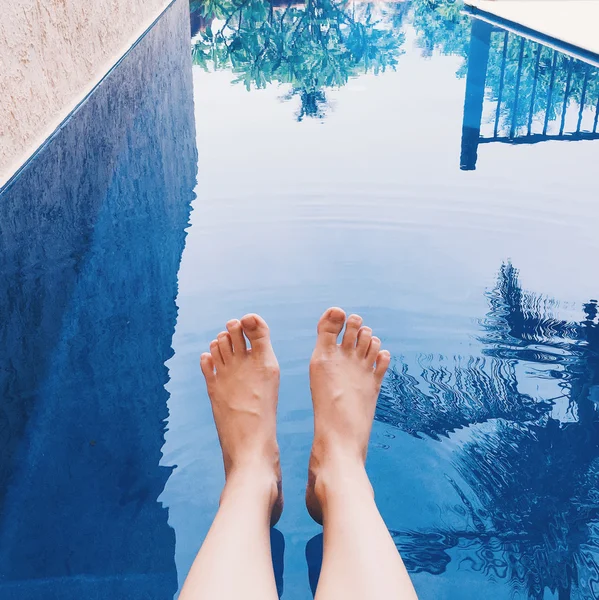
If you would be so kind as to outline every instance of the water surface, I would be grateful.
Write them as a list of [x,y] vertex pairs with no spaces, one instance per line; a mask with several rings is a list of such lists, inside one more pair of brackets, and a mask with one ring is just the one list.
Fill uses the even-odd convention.
[[230,317],[257,310],[269,320],[283,371],[279,424],[287,506],[279,527],[285,539],[284,598],[305,598],[309,593],[306,562],[318,562],[317,528],[306,514],[301,500],[313,426],[306,370],[319,314],[330,304],[361,313],[396,357],[380,399],[368,462],[380,508],[423,598],[598,598],[597,546],[598,364],[596,229],[599,222],[595,167],[599,149],[593,135],[599,86],[597,69],[519,37],[469,19],[448,3],[436,8],[424,2],[340,6],[326,3],[270,9],[268,4],[248,3],[237,14],[225,4],[215,20],[204,19],[194,38],[194,80],[200,169],[191,227],[179,274],[178,321],[169,368],[170,414],[164,464],[178,464],[163,496],[177,534],[177,560],[184,574],[197,546],[197,531],[207,532],[223,479],[206,395],[197,374],[197,356]]

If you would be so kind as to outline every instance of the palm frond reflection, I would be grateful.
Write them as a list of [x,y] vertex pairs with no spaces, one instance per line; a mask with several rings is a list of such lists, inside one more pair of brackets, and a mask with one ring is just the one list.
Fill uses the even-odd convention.
[[[582,305],[583,318],[577,323],[557,318],[557,301],[522,289],[517,271],[509,262],[501,266],[495,288],[488,295],[490,309],[482,324],[483,357],[457,359],[451,369],[441,360],[423,359],[418,377],[410,374],[406,364],[396,365],[382,393],[376,419],[415,435],[438,439],[460,428],[471,427],[470,435],[456,453],[453,463],[460,480],[448,478],[460,501],[453,509],[463,524],[462,528],[440,527],[431,531],[394,531],[394,538],[410,570],[441,574],[451,560],[459,560],[461,567],[478,571],[489,577],[508,579],[515,590],[534,600],[542,600],[547,589],[561,598],[599,598],[599,418],[599,330],[597,300],[591,300]],[[567,419],[555,413],[556,398],[533,397],[519,391],[522,364],[537,377],[553,380],[560,392],[558,397],[567,403]]]

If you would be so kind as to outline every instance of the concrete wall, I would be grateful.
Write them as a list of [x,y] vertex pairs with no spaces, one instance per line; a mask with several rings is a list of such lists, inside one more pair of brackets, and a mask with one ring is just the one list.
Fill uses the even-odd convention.
[[43,142],[69,113],[147,28],[171,0],[11,0],[2,4],[2,16],[0,23],[0,187]]

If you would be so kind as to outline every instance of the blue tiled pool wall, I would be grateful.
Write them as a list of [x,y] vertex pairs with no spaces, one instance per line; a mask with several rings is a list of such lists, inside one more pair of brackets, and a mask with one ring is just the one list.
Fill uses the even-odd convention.
[[159,465],[167,415],[166,360],[172,355],[171,340],[176,318],[177,271],[185,239],[197,169],[187,2],[178,0],[0,197],[0,312],[2,319],[0,350],[0,439],[0,595],[3,599],[134,598],[171,598],[178,588],[174,556],[175,536],[167,521],[168,513],[158,500],[171,469]]

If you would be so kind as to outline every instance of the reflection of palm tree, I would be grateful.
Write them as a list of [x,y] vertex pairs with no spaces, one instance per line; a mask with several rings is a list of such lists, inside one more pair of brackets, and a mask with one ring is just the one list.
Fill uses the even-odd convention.
[[[234,2],[227,0],[211,0],[200,9],[205,17],[219,19],[217,28],[213,25],[217,22],[211,19],[211,26],[200,31],[193,50],[194,62],[204,67],[225,68],[233,70],[237,75],[236,82],[242,82],[247,89],[260,88],[271,82],[290,84],[293,90],[287,97],[298,96],[302,102],[298,120],[306,116],[323,118],[327,105],[324,89],[344,86],[350,78],[360,73],[372,72],[377,73],[396,66],[404,37],[398,28],[406,9],[404,3],[379,6],[351,4],[329,0],[307,0],[306,4],[292,4],[276,5],[266,0],[245,0]],[[192,10],[197,9],[197,3],[192,3]]]
[[[462,501],[469,524],[461,530],[439,529],[428,532],[393,532],[410,570],[441,573],[450,559],[450,548],[468,554],[463,563],[488,575],[509,578],[513,586],[532,599],[541,600],[547,588],[561,598],[597,598],[599,591],[591,586],[597,575],[596,558],[599,551],[599,414],[597,410],[599,375],[599,328],[596,300],[584,304],[584,319],[578,323],[565,322],[551,315],[556,302],[522,290],[515,268],[510,263],[501,267],[496,288],[489,295],[491,308],[483,324],[486,356],[505,366],[491,369],[492,385],[472,359],[465,369],[458,364],[450,378],[445,377],[444,387],[429,385],[441,378],[442,369],[423,366],[422,379],[429,384],[427,398],[417,400],[425,409],[408,418],[406,385],[396,382],[409,380],[411,392],[422,387],[403,367],[401,377],[394,373],[383,395],[383,409],[378,418],[414,433],[422,432],[434,437],[448,432],[452,426],[465,426],[499,416],[492,433],[475,432],[461,450],[454,465],[471,492],[467,494],[454,480],[450,481]],[[558,381],[574,418],[564,424],[550,414],[551,402],[539,402],[518,392],[514,368],[520,361],[546,369],[542,375]],[[433,407],[442,415],[436,421],[431,418]],[[497,391],[499,400],[487,397]],[[500,401],[506,397],[511,405]]]
[[447,366],[441,359],[438,366],[434,366],[431,357],[420,360],[421,382],[410,373],[406,364],[391,370],[380,395],[377,410],[377,420],[396,426],[417,436],[422,433],[436,439],[460,428],[498,418],[525,420],[539,418],[551,408],[551,403],[538,401],[519,391],[513,362],[481,358],[457,359],[453,368]]

